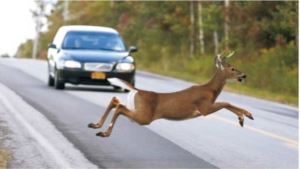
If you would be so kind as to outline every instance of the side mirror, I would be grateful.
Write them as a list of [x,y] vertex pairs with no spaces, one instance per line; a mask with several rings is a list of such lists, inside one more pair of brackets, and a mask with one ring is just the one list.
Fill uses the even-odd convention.
[[49,43],[48,48],[52,48],[56,49],[57,48],[55,44],[50,44]]
[[133,53],[138,51],[138,48],[134,46],[130,46],[129,49],[129,53]]

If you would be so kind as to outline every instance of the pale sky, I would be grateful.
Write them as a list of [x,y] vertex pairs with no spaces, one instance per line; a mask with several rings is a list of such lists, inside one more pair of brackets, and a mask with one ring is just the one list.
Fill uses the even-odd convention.
[[35,25],[30,9],[35,9],[35,4],[34,0],[2,0],[0,3],[0,26],[1,24],[0,33],[0,55],[6,53],[13,55],[15,54],[20,43],[25,42],[27,39],[35,37]]

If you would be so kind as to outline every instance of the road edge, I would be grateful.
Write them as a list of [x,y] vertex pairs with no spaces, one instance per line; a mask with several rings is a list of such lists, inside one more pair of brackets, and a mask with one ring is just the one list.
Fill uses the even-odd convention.
[[21,126],[22,126],[22,130],[26,130],[28,134],[36,144],[40,150],[46,157],[51,158],[51,161],[55,162],[55,165],[59,168],[79,168],[77,169],[86,168],[99,168],[91,163],[79,150],[75,148],[73,144],[68,141],[55,127],[47,118],[31,106],[26,102],[19,96],[14,92],[6,86],[0,83],[0,101],[8,111],[8,116]]

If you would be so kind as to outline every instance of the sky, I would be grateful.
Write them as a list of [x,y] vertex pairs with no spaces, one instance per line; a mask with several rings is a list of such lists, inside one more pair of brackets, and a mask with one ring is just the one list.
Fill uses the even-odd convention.
[[30,9],[35,9],[35,4],[34,0],[4,0],[0,2],[0,26],[1,24],[0,33],[0,55],[5,54],[14,55],[16,52],[18,47],[21,43],[26,41],[27,39],[31,39],[35,37],[35,25]]

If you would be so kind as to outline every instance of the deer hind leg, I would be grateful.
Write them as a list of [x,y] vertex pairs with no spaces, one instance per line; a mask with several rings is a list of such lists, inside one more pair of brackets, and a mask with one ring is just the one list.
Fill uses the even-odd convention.
[[206,115],[208,115],[217,111],[223,108],[225,108],[229,110],[238,116],[239,122],[239,123],[242,127],[244,123],[244,116],[245,116],[253,120],[255,120],[254,119],[251,113],[241,108],[234,106],[229,103],[225,102],[217,102],[208,107],[207,111],[203,114]]
[[130,110],[126,108],[126,106],[119,104],[116,109],[111,122],[107,130],[103,132],[102,131],[96,134],[98,136],[105,137],[109,137],[111,135],[112,131],[113,128],[119,115],[123,115],[132,120],[142,125],[148,124],[152,122],[152,119],[148,118],[143,118],[143,116],[139,116],[139,113],[137,112],[130,111]]
[[88,126],[88,127],[93,128],[95,129],[100,128],[102,127],[107,117],[113,108],[117,107],[120,103],[120,101],[115,97],[113,97],[106,110],[105,111],[105,112],[102,117],[97,121],[99,122],[94,123],[90,123]]

